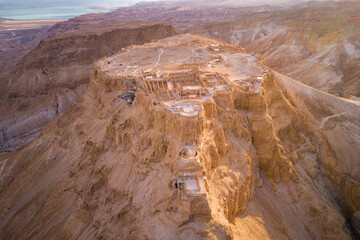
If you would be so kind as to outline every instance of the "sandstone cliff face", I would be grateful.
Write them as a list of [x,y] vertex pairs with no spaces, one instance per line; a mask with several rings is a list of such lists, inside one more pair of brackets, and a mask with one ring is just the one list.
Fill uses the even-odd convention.
[[94,27],[75,32],[67,32],[57,36],[42,40],[38,46],[23,58],[12,73],[8,82],[5,100],[0,109],[0,150],[11,150],[29,142],[36,137],[47,123],[58,115],[65,112],[78,101],[80,97],[86,90],[93,61],[102,57],[112,55],[123,47],[133,44],[139,44],[174,35],[176,30],[169,24],[156,22],[152,23],[129,23],[116,26],[114,21],[112,27],[105,25],[101,28]]
[[[359,138],[360,134],[359,129],[359,106],[350,102],[345,102],[335,97],[325,94],[284,77],[279,74],[276,74],[282,87],[289,95],[289,97],[307,121],[307,129],[313,134],[314,148],[308,150],[317,155],[317,161],[320,166],[319,174],[323,176],[327,187],[341,207],[349,221],[359,236],[360,232],[359,223],[359,202],[358,198],[360,191],[358,183],[360,179],[359,158]],[[299,89],[305,89],[300,92]]]
[[[163,107],[153,103],[145,91],[138,89],[132,106],[121,99],[120,91],[126,89],[123,79],[109,76],[95,65],[88,90],[80,102],[64,114],[49,123],[38,138],[21,151],[0,154],[1,173],[0,198],[0,237],[6,239],[50,239],[54,238],[101,239],[268,239],[351,239],[340,206],[352,217],[353,226],[358,226],[357,186],[358,166],[355,152],[342,147],[334,136],[341,133],[348,146],[356,146],[359,142],[356,120],[350,117],[359,117],[358,106],[299,84],[279,74],[269,71],[258,93],[250,93],[233,86],[229,92],[217,92],[214,97],[203,101],[201,113],[193,119],[172,113]],[[204,172],[206,194],[192,197],[187,202],[178,197],[174,179],[181,166],[193,168]],[[196,165],[177,161],[185,145],[197,145]],[[348,123],[335,122],[338,108],[346,108],[349,119]]]
[[[47,36],[47,31],[51,26],[42,26],[37,27],[36,26],[32,29],[28,29],[10,30],[0,29],[0,104],[2,104],[5,99],[6,95],[6,89],[8,82],[8,77],[10,72],[23,57],[30,51],[37,46],[41,39]],[[8,25],[3,22],[13,22],[0,19],[0,25],[4,26]],[[14,28],[10,24],[9,28]]]

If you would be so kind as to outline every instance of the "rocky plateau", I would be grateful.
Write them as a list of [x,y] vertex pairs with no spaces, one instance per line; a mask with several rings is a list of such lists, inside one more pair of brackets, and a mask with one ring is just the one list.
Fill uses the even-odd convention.
[[[1,90],[0,99],[0,151],[9,151],[21,148],[37,137],[43,127],[51,120],[77,103],[88,86],[91,66],[94,61],[104,56],[108,56],[131,44],[137,44],[173,35],[177,32],[186,32],[219,38],[233,44],[238,44],[246,48],[248,52],[264,54],[265,63],[274,70],[310,86],[341,97],[355,103],[359,103],[359,83],[358,79],[359,59],[359,19],[358,14],[360,7],[358,1],[342,1],[338,2],[326,1],[300,3],[296,0],[291,4],[273,4],[249,6],[242,1],[198,1],[164,2],[144,2],[106,14],[88,14],[65,21],[61,21],[50,28],[30,29],[17,32],[15,38],[12,31],[6,31],[1,33],[5,39],[0,57],[1,68],[0,81]],[[142,25],[141,22],[162,21],[172,24],[176,29],[169,26],[144,34],[134,31],[125,35],[139,34],[126,40],[121,37],[120,29],[132,28],[137,24]],[[79,44],[80,38],[84,38],[84,43]],[[35,48],[40,39],[44,40]],[[146,31],[139,26],[139,31]],[[44,51],[49,52],[49,57]]]
[[[23,149],[0,154],[0,239],[245,239],[352,239],[359,231],[359,177],[360,110],[358,105],[300,83],[266,67],[261,56],[248,54],[243,48],[221,41],[187,34],[175,36],[143,45],[127,47],[112,57],[104,58],[94,64],[88,89],[75,106],[49,123],[42,131],[39,137]],[[199,88],[194,82],[202,84]]]
[[0,239],[260,239],[360,239],[360,87],[359,83],[360,55],[360,5],[358,1],[264,1],[221,1],[179,1],[144,2],[108,13],[88,14],[67,20],[22,22],[0,19]]

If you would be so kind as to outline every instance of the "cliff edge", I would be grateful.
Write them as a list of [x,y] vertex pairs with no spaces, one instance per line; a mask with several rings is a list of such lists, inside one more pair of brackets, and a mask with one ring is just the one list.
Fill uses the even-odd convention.
[[[264,65],[262,56],[249,54],[242,48],[217,40],[187,34],[172,37],[138,46],[129,46],[111,57],[102,59],[94,64],[88,90],[79,103],[47,125],[36,140],[20,151],[0,154],[0,237],[4,239],[42,239],[57,238],[96,239],[331,239],[351,239],[352,232],[346,226],[350,222],[353,230],[359,229],[358,186],[354,183],[359,180],[359,167],[357,155],[359,140],[359,106],[303,85],[271,70]],[[343,114],[347,121],[338,121]]]

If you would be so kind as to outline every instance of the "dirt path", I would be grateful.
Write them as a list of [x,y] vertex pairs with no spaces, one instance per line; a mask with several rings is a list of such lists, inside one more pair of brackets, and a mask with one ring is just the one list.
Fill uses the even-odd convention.
[[163,55],[164,49],[163,50],[161,47],[160,52],[158,56],[158,59],[156,63],[156,65],[158,65],[160,61],[161,57],[162,53]]

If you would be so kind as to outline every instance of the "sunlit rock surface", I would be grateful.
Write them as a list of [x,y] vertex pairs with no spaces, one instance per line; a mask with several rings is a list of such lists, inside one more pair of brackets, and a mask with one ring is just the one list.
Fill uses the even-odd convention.
[[345,217],[355,226],[359,226],[358,186],[359,178],[359,106],[301,84],[267,68],[260,55],[247,54],[244,49],[217,40],[191,35],[179,35],[143,45],[127,47],[114,56],[102,59],[94,64],[88,90],[79,103],[61,116],[50,122],[37,139],[21,151],[0,154],[0,238],[7,239],[201,239],[351,239]]

